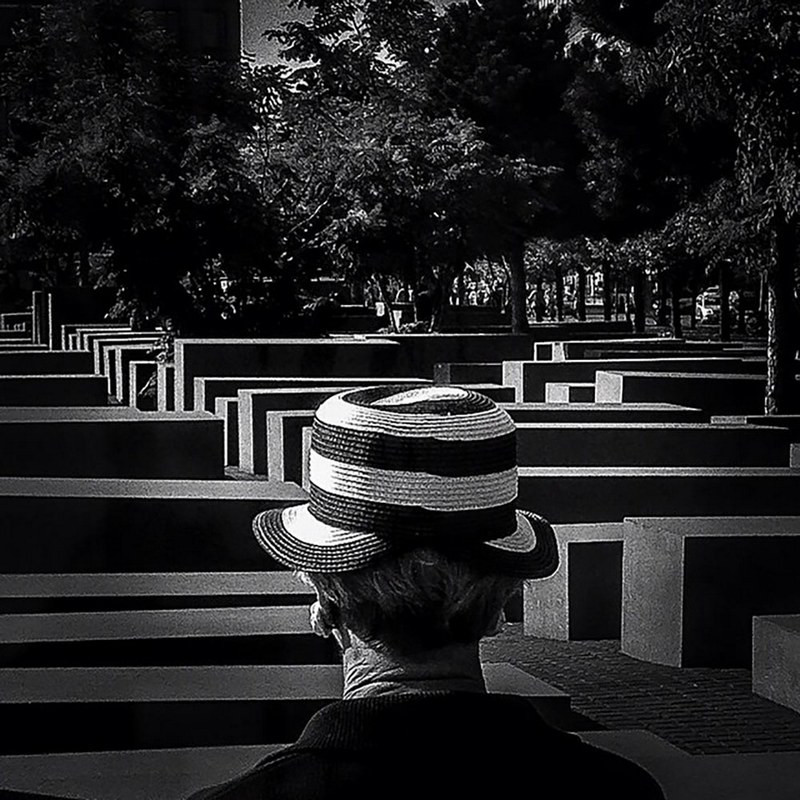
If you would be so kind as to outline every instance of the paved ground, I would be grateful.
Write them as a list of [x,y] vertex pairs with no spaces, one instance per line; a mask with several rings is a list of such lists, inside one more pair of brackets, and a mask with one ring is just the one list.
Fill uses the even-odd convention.
[[749,670],[683,669],[653,665],[620,654],[618,641],[581,642],[559,642],[522,636],[520,624],[511,624],[498,636],[483,643],[483,659],[491,661],[507,661],[571,695],[574,710],[607,729],[645,729],[692,754],[758,753],[800,750],[800,714],[752,694]]

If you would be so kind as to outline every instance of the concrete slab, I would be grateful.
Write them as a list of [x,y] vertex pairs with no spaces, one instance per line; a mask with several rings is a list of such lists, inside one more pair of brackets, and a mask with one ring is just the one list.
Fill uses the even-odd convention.
[[777,427],[788,429],[792,442],[796,443],[800,442],[800,415],[746,415],[743,421],[750,425]]
[[268,411],[285,409],[300,410],[314,410],[326,399],[349,388],[345,379],[340,386],[254,390],[242,390],[238,392],[238,467],[248,474],[264,475],[267,471],[266,436],[266,415]]
[[77,612],[9,613],[0,615],[0,668],[8,669],[199,666],[247,665],[341,664],[341,654],[334,641],[327,641],[314,634],[309,623],[309,605],[305,604],[243,606],[239,605],[211,608],[184,608],[81,611]]
[[626,404],[623,408],[620,404],[596,403],[551,404],[545,403],[501,403],[500,406],[518,423],[604,423],[627,422],[694,423],[706,422],[710,419],[708,413],[698,409],[663,403]]
[[91,375],[93,371],[91,359],[84,353],[39,351],[24,352],[0,351],[0,375],[33,375],[84,374]]
[[434,364],[433,375],[433,383],[440,384],[485,383],[502,384],[502,362],[491,362],[476,363],[464,362],[447,362]]
[[523,622],[526,635],[549,639],[570,640],[613,639],[619,637],[621,613],[621,568],[624,527],[622,522],[554,525],[559,552],[559,565],[556,573],[545,579],[525,582],[523,598]]
[[314,418],[314,412],[305,410],[288,410],[286,411],[271,411],[266,413],[266,432],[267,476],[273,480],[291,481],[301,485],[302,473],[303,430],[311,426]]
[[326,339],[177,339],[175,343],[175,410],[191,408],[193,401],[194,378],[202,376],[235,376],[239,375],[293,377],[334,377],[341,375],[356,377],[385,377],[404,374],[396,369],[401,347],[397,343],[380,339],[350,338],[341,337]]
[[222,783],[242,773],[284,744],[262,745],[145,750],[10,756],[0,757],[0,785],[2,789],[89,800],[180,800],[207,787]]
[[625,523],[621,652],[652,663],[686,667],[747,667],[751,664],[753,615],[790,613],[800,609],[800,590],[794,566],[800,556],[800,517],[692,517],[688,518],[627,519]]
[[224,480],[142,480],[124,479],[0,478],[0,516],[3,520],[0,555],[4,573],[46,573],[230,571],[270,570],[278,568],[257,543],[251,531],[251,521],[259,511],[303,502],[307,497],[296,485],[265,481],[243,482]]
[[223,422],[207,413],[157,414],[133,416],[117,415],[91,415],[84,412],[71,418],[67,415],[44,415],[38,419],[29,414],[25,419],[0,414],[0,475],[23,477],[143,478],[152,479],[166,478],[204,480],[224,478],[223,449]]
[[556,382],[545,384],[545,403],[594,403],[595,397],[595,388],[594,383],[574,383]]
[[752,683],[754,693],[800,713],[800,613],[782,615],[757,615],[753,617],[752,624],[753,649],[752,654]]
[[130,325],[123,323],[66,323],[61,326],[61,350],[78,349],[78,343],[76,340],[81,331],[96,330],[131,330]]
[[131,334],[116,336],[102,336],[93,338],[91,345],[95,364],[95,372],[106,375],[109,383],[109,394],[114,394],[116,383],[116,362],[110,358],[110,348],[114,346],[142,344],[149,345],[152,349],[157,346],[160,338],[158,334],[149,333],[149,335]]
[[194,408],[215,412],[216,400],[220,397],[234,397],[239,390],[254,389],[289,389],[322,388],[329,386],[370,386],[391,383],[415,385],[431,383],[428,379],[406,378],[376,378],[332,377],[282,377],[278,376],[258,377],[198,377],[194,379]]
[[[274,665],[232,666],[36,669],[0,669],[0,707],[5,723],[0,732],[0,752],[8,755],[32,753],[83,752],[138,747],[142,749],[231,745],[246,742],[266,744],[294,740],[312,712],[342,695],[341,665]],[[489,691],[520,695],[528,698],[545,714],[552,716],[569,711],[569,696],[507,664],[484,664],[484,673]],[[78,717],[85,722],[81,727],[73,723]],[[33,725],[20,725],[22,716]]]
[[238,467],[239,459],[239,410],[238,397],[232,398],[217,398],[215,405],[215,416],[223,420],[224,428],[224,458],[226,467]]
[[[600,384],[596,380],[597,372],[687,373],[765,374],[766,366],[765,360],[740,359],[727,357],[711,358],[672,358],[652,359],[644,357],[638,359],[618,360],[571,360],[558,362],[506,361],[503,365],[503,384],[516,387],[516,402],[543,402],[545,398],[545,385],[550,382],[569,382],[596,383],[598,390],[596,402],[618,402],[611,397],[607,400],[599,391]],[[697,407],[695,403],[679,402],[666,396],[651,395],[647,398],[638,398],[639,402],[669,402]]]
[[155,361],[146,361],[132,360],[128,365],[129,406],[144,411],[155,411],[157,406],[157,399],[154,386],[152,395],[144,396],[144,389],[156,379],[157,367]]
[[712,415],[754,414],[764,406],[765,377],[760,374],[713,374],[709,371],[689,373],[681,369],[668,374],[649,371],[636,372],[624,371],[598,371],[596,377],[596,398],[598,402],[618,403],[639,402],[648,402],[656,399],[683,405],[699,406]]
[[753,800],[758,797],[767,800],[794,800],[800,782],[800,752],[761,754],[752,753],[725,755],[687,756],[677,749],[662,745],[644,732],[638,735],[623,731],[581,732],[581,739],[634,761],[651,773],[661,785],[667,800],[708,800],[713,797],[728,800]]
[[131,399],[130,374],[129,366],[132,361],[149,359],[155,365],[156,356],[152,352],[152,347],[146,344],[137,344],[133,345],[116,345],[106,349],[106,358],[110,364],[113,364],[113,371],[115,378],[112,393],[121,403],[128,405]]
[[7,375],[0,375],[0,406],[44,406],[48,407],[56,405],[67,406],[104,406],[108,404],[105,379],[101,376],[89,375]]
[[157,410],[162,411],[175,411],[175,369],[174,364],[165,362],[157,362]]
[[519,470],[519,507],[539,512],[553,523],[612,522],[636,516],[791,515],[800,514],[800,476],[797,470],[775,468],[681,467],[524,467]]
[[560,422],[556,423],[517,423],[517,455],[519,464],[526,467],[547,466],[667,466],[790,467],[790,437],[784,429],[738,425],[711,425],[703,423]]

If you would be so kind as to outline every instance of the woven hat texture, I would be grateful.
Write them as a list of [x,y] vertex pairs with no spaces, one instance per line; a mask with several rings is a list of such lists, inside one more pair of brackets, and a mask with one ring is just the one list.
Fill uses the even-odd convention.
[[253,526],[258,541],[276,560],[291,568],[314,572],[338,572],[359,569],[392,552],[426,545],[483,564],[487,569],[521,577],[543,577],[555,571],[559,559],[552,528],[541,516],[517,510],[516,436],[514,423],[505,411],[484,395],[457,387],[428,385],[410,388],[406,385],[351,389],[326,400],[316,412],[312,430],[309,463],[310,501],[304,505],[264,512],[255,518]]

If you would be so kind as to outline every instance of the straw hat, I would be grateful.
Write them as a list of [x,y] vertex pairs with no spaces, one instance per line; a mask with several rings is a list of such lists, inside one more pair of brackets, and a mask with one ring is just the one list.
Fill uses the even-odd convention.
[[252,523],[258,541],[270,555],[286,566],[310,572],[344,572],[361,568],[391,553],[429,546],[484,566],[487,570],[520,577],[546,577],[554,572],[559,561],[552,527],[542,517],[515,509],[518,490],[515,425],[507,413],[482,394],[455,387],[430,385],[411,388],[407,385],[352,389],[329,398],[317,409],[312,431],[309,471],[310,503],[263,512]]

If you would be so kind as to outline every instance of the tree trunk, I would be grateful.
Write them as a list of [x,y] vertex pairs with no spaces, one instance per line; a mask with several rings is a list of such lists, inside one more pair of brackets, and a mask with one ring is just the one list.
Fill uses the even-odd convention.
[[747,317],[744,288],[740,291],[737,316],[737,334],[744,336],[747,331]]
[[564,318],[564,279],[562,267],[559,265],[556,266],[554,271],[555,283],[555,302],[556,318],[560,323]]
[[90,264],[88,247],[83,242],[79,249],[78,282],[79,286],[84,287],[89,286],[90,277]]
[[526,280],[524,261],[524,242],[521,238],[508,252],[507,260],[510,283],[511,333],[528,333]]
[[669,289],[666,275],[663,272],[659,274],[658,282],[659,304],[657,318],[658,325],[665,326],[669,323],[669,315],[667,310],[669,303]]
[[683,333],[682,328],[681,310],[680,306],[681,294],[681,282],[677,276],[673,276],[670,282],[671,321],[672,332],[675,338],[682,338]]
[[633,284],[634,318],[634,330],[638,333],[644,333],[646,324],[645,275],[643,266],[635,269],[632,280]]
[[586,321],[586,306],[587,278],[585,266],[582,263],[576,266],[577,278],[576,307],[576,316],[579,321]]
[[545,309],[544,288],[544,282],[543,278],[540,274],[536,279],[535,290],[535,298],[534,302],[535,310],[535,318],[537,322],[542,322],[544,319],[546,308]]
[[787,220],[783,211],[777,212],[774,219],[773,262],[767,274],[767,316],[768,322],[767,345],[767,379],[765,401],[765,414],[792,413],[796,393],[795,364],[797,344],[795,339],[796,325],[794,303],[794,262],[797,245],[796,219]]
[[604,320],[608,322],[612,320],[613,310],[613,283],[611,273],[611,266],[609,261],[604,260],[602,265],[603,287],[603,308]]
[[696,309],[698,295],[696,290],[693,286],[690,293],[691,306],[690,307],[690,329],[694,331],[697,327],[698,322],[697,317],[697,307]]
[[720,315],[719,322],[719,332],[720,340],[728,343],[731,339],[730,289],[730,264],[724,260],[719,266]]

